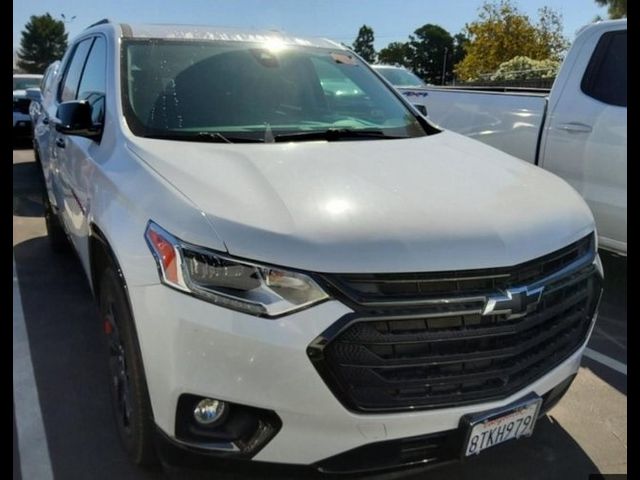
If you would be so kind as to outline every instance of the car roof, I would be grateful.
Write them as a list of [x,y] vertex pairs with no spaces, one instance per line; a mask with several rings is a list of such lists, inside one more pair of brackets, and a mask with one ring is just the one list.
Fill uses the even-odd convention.
[[582,27],[576,32],[576,38],[586,32],[591,32],[595,30],[601,30],[606,31],[611,30],[626,29],[627,25],[627,19],[618,19],[614,20],[607,20],[599,21],[589,24]]
[[168,24],[117,24],[104,20],[89,27],[83,34],[91,30],[101,31],[100,30],[114,29],[117,37],[139,39],[198,40],[252,42],[267,42],[271,41],[289,45],[304,46],[347,50],[344,46],[327,38],[294,36],[277,30],[264,30],[244,29],[216,26]]

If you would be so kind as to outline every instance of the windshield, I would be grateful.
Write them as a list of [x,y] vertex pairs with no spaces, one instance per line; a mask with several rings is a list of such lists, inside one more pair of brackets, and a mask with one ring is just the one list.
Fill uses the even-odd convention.
[[26,78],[14,77],[13,80],[13,90],[25,90],[29,88],[35,88],[40,86],[41,77],[30,77]]
[[135,135],[160,138],[190,138],[196,141],[300,141],[317,139],[313,132],[340,132],[326,139],[342,140],[420,137],[432,132],[430,126],[420,122],[398,97],[373,74],[368,67],[351,54],[342,50],[280,45],[269,48],[265,43],[162,40],[130,40],[123,43],[123,101],[127,123]]
[[424,82],[414,74],[402,68],[390,68],[387,67],[383,68],[376,68],[377,73],[378,72],[394,86],[403,87],[420,87],[424,86]]

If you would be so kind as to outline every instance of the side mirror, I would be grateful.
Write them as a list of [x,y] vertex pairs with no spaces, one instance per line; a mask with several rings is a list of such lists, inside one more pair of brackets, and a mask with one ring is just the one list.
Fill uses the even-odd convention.
[[428,115],[426,106],[421,104],[413,104],[413,105],[422,115],[426,117]]
[[89,102],[85,100],[77,101],[78,100],[65,102],[59,105],[57,111],[57,115],[56,130],[67,135],[72,135],[96,139],[100,137],[102,132],[102,125],[94,125],[92,118],[92,108]]
[[32,88],[30,88],[26,89],[26,98],[34,102],[41,102],[42,98],[42,95],[40,89],[36,87]]

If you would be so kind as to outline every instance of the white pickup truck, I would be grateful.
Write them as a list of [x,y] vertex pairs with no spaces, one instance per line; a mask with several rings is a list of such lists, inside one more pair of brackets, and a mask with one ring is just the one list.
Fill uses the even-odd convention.
[[469,136],[555,173],[564,179],[583,195],[593,212],[598,230],[600,247],[624,255],[627,251],[627,47],[627,20],[598,22],[581,29],[570,49],[551,90],[481,89],[436,87],[398,88],[412,103],[426,106],[430,119],[444,128]]

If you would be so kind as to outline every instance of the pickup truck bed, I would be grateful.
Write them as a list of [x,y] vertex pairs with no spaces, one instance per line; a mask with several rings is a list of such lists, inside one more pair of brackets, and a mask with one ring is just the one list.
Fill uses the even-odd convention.
[[536,163],[536,153],[547,104],[548,90],[527,90],[484,88],[427,87],[419,89],[398,89],[414,103],[423,104],[427,107],[429,118],[445,129],[452,130],[483,142],[529,162]]
[[434,87],[399,89],[413,104],[424,105],[431,120],[442,127],[471,137],[552,172],[566,180],[586,199],[596,219],[600,246],[623,255],[627,253],[627,80],[627,20],[592,23],[579,33],[565,59],[550,91],[534,89]]

